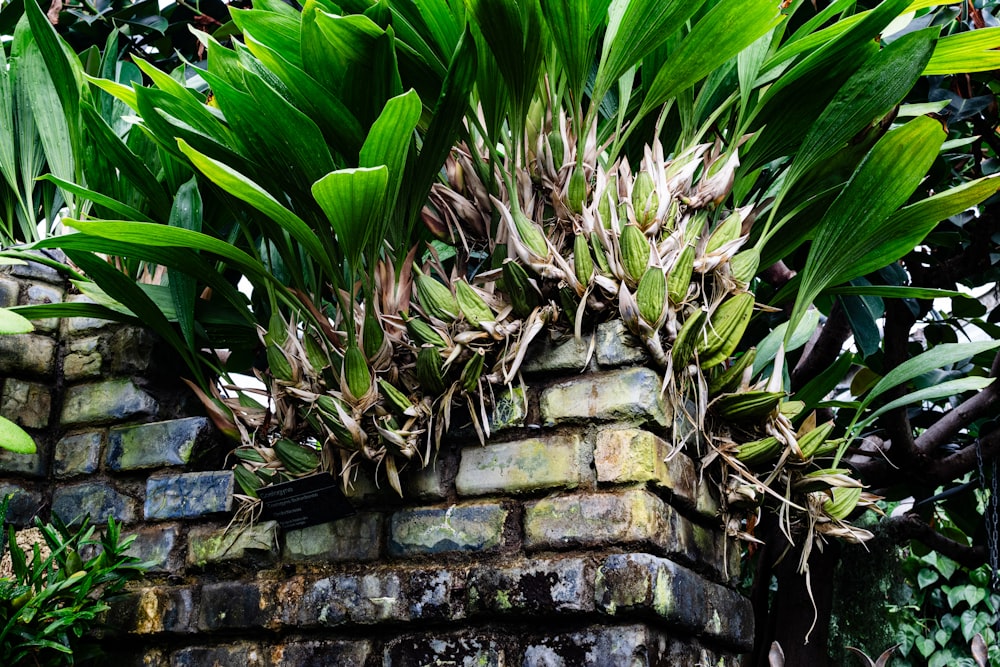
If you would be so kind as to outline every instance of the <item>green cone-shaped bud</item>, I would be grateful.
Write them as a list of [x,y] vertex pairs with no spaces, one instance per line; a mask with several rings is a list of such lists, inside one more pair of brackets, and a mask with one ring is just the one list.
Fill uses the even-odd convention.
[[557,129],[549,133],[548,138],[549,146],[552,154],[553,164],[556,170],[560,169],[563,163],[564,155],[564,145],[561,134]]
[[573,170],[569,180],[567,194],[567,202],[571,211],[578,214],[581,213],[586,202],[587,194],[587,184],[583,167],[578,167]]
[[574,239],[574,269],[578,282],[584,285],[588,285],[593,275],[594,267],[594,263],[591,254],[590,248],[586,238],[583,234],[577,234]]
[[592,232],[590,238],[591,246],[593,253],[593,257],[596,263],[597,270],[603,275],[610,275],[610,266],[600,238],[596,232]]
[[411,338],[422,345],[427,344],[441,348],[445,347],[445,340],[428,324],[417,317],[408,317],[406,320],[406,326]]
[[527,317],[539,303],[539,296],[531,284],[529,276],[521,265],[514,261],[508,261],[503,266],[504,283],[515,315],[520,318]]
[[740,237],[742,224],[740,216],[738,212],[734,212],[714,230],[708,240],[706,248],[706,253],[710,253],[714,252],[726,244],[736,240]]
[[378,319],[373,312],[366,312],[363,326],[362,337],[362,341],[366,357],[373,358],[377,355],[382,346],[384,339],[384,332]]
[[461,374],[460,380],[464,390],[469,393],[474,393],[478,388],[478,382],[483,373],[485,357],[484,352],[480,351],[472,356],[467,362]]
[[659,198],[655,190],[655,184],[651,175],[647,171],[642,171],[636,176],[632,191],[632,204],[638,224],[644,230],[650,226],[655,219],[655,215],[659,204]]
[[355,398],[359,398],[365,395],[371,387],[372,377],[366,359],[356,344],[348,347],[345,353],[344,362],[344,370],[348,388]]
[[433,347],[423,347],[418,354],[416,365],[417,378],[421,386],[427,394],[435,396],[442,394],[445,389],[442,362],[439,351]]
[[517,233],[524,245],[537,257],[544,258],[548,256],[548,248],[544,233],[542,229],[522,212],[519,206],[515,204],[511,212]]
[[468,322],[473,325],[478,326],[482,323],[491,323],[495,321],[495,317],[493,312],[479,294],[464,280],[460,280],[455,284],[456,292],[456,297],[460,310]]
[[669,272],[667,284],[667,289],[670,302],[676,305],[683,303],[687,296],[693,271],[695,256],[695,248],[687,244],[680,254]]
[[730,259],[730,267],[733,277],[737,280],[743,283],[749,283],[755,276],[759,267],[760,259],[760,254],[756,247],[753,247],[738,253]]
[[623,265],[627,278],[634,284],[638,282],[648,267],[651,253],[649,241],[643,232],[638,226],[630,224],[624,227],[619,240]]
[[655,329],[661,325],[666,303],[666,278],[662,270],[654,266],[647,269],[639,283],[636,293],[636,299],[640,315],[646,323]]
[[293,370],[281,347],[275,344],[270,344],[266,346],[266,355],[269,369],[273,376],[277,379],[289,382],[294,382]]
[[417,295],[421,305],[427,314],[442,321],[451,322],[457,319],[459,313],[457,304],[454,297],[448,288],[433,278],[417,270],[415,279],[417,290]]
[[597,213],[599,221],[605,229],[611,229],[611,209],[612,205],[617,206],[617,180],[613,176],[609,181],[607,188],[602,193],[598,202]]

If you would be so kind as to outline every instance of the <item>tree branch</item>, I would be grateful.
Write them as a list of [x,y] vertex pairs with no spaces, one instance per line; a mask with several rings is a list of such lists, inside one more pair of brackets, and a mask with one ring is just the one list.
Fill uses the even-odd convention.
[[835,362],[843,349],[843,345],[851,333],[851,328],[840,302],[836,301],[815,342],[800,359],[791,375],[791,386],[793,391],[799,389]]
[[[886,305],[884,344],[886,372],[905,362],[908,358],[907,351],[911,328],[915,321],[915,316],[905,304],[896,300],[890,300]],[[889,456],[894,464],[901,467],[908,467],[917,462],[919,454],[912,435],[912,428],[907,415],[906,407],[901,407],[887,413],[884,422],[886,426],[891,444]],[[898,398],[905,390],[901,387],[889,393],[888,398]]]
[[973,569],[982,565],[986,562],[988,554],[984,546],[968,546],[952,540],[937,532],[915,514],[909,513],[900,516],[892,517],[887,520],[883,524],[889,536],[896,542],[901,542],[911,539],[916,539],[928,547],[968,568]]
[[[915,444],[918,450],[925,455],[946,444],[961,430],[979,418],[993,413],[995,406],[1000,400],[1000,386],[995,382],[944,415],[915,440]],[[995,357],[991,367],[990,376],[996,378],[1000,369],[1000,352]]]

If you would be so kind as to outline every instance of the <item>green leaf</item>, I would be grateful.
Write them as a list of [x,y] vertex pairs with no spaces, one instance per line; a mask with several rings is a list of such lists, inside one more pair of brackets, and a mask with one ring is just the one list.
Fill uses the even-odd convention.
[[929,568],[921,568],[917,576],[917,582],[920,589],[926,588],[939,580],[939,575],[936,571]]
[[[758,346],[753,365],[752,376],[756,376],[774,360],[779,348],[786,337],[788,324],[786,321],[770,332]],[[819,326],[820,314],[818,310],[811,308],[788,339],[785,349],[786,353],[794,351],[809,341],[815,329]]]
[[300,38],[301,18],[297,12],[292,16],[285,14],[257,9],[246,10],[233,8],[230,12],[234,23],[245,34],[251,35],[258,41],[279,53],[285,54],[291,64],[299,69],[303,66],[300,55]]
[[938,122],[926,117],[919,117],[884,136],[873,148],[859,166],[841,193],[831,205],[819,226],[802,273],[802,280],[790,320],[792,331],[815,297],[837,277],[852,274],[859,256],[863,257],[884,242],[883,228],[889,215],[908,199],[924,176],[936,156],[945,134]]
[[991,340],[976,342],[942,344],[932,348],[902,363],[890,371],[877,383],[863,400],[862,407],[867,407],[874,399],[888,391],[928,372],[972,357],[983,352],[993,350],[1000,346],[1000,341]]
[[873,354],[879,350],[882,341],[882,337],[876,320],[881,316],[884,310],[884,306],[878,297],[866,296],[843,296],[838,299],[843,309],[854,336],[854,342],[863,359]]
[[29,333],[33,331],[34,327],[29,320],[18,314],[6,308],[0,308],[0,335]]
[[906,298],[921,299],[954,298],[972,299],[973,297],[958,291],[941,289],[892,285],[878,285],[869,284],[865,285],[847,285],[827,288],[821,293],[830,295],[876,296],[884,298]]
[[851,352],[845,352],[832,364],[795,393],[792,397],[795,400],[802,400],[808,408],[816,407],[825,397],[829,395],[846,376],[853,365],[856,356]]
[[[188,346],[193,349],[195,345],[194,332],[195,305],[197,296],[197,283],[194,278],[184,271],[168,267],[167,274],[173,308],[180,330]],[[175,196],[169,219],[169,226],[200,232],[202,225],[202,202],[196,177],[192,177],[188,182],[182,185]]]
[[963,32],[943,37],[923,71],[923,75],[939,75],[977,72],[994,70],[1000,68],[1000,51],[996,50],[1000,45],[1000,27],[990,27]]
[[584,88],[592,66],[593,56],[597,46],[595,28],[601,24],[607,13],[610,0],[549,0],[541,3],[542,13],[565,73],[572,98],[579,105],[582,101]]
[[[313,195],[325,212],[350,263],[350,269],[356,273],[362,269],[359,261],[372,237],[372,231],[375,226],[381,226],[378,218],[381,213],[388,187],[388,168],[384,165],[377,167],[340,170],[332,172],[315,183],[312,189]],[[381,245],[383,239],[379,238],[374,241]]]
[[32,438],[21,428],[7,418],[0,416],[0,447],[19,454],[34,454],[36,451],[36,446]]
[[78,195],[123,217],[146,222],[155,222],[144,213],[115,199],[68,181],[59,178],[50,173],[43,175],[38,179],[53,182],[65,191]]
[[923,389],[912,392],[883,406],[872,413],[865,419],[858,424],[857,429],[863,429],[884,413],[897,408],[919,402],[951,397],[967,391],[978,391],[992,384],[995,378],[972,377],[966,377],[948,381]]

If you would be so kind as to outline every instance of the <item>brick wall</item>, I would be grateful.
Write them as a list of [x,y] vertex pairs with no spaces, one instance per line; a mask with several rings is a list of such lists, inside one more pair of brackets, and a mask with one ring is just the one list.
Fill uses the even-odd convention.
[[[41,322],[35,334],[0,339],[0,411],[35,434],[40,452],[30,457],[0,453],[0,492],[15,494],[8,518],[18,526],[53,512],[69,522],[87,512],[98,522],[115,515],[136,535],[135,554],[155,564],[148,579],[116,603],[108,619],[116,628],[106,636],[115,665],[184,666],[373,665],[734,665],[751,644],[753,621],[748,602],[734,590],[740,549],[722,535],[710,486],[702,482],[695,462],[663,440],[673,420],[668,406],[658,399],[660,378],[616,322],[603,325],[586,341],[547,345],[524,366],[526,385],[501,396],[493,416],[493,437],[482,447],[470,428],[454,428],[432,468],[404,474],[405,499],[360,478],[349,495],[359,513],[338,521],[283,533],[273,521],[234,522],[233,474],[221,471],[222,444],[164,368],[178,368],[147,331],[93,319]],[[0,272],[0,305],[77,299],[50,270],[33,264]]]

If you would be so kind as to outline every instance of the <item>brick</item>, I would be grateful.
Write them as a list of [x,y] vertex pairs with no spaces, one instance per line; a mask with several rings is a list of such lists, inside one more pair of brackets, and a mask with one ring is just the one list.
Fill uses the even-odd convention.
[[117,521],[130,522],[135,516],[134,501],[126,495],[120,493],[108,484],[100,482],[92,482],[56,488],[53,494],[52,511],[68,524],[77,524],[87,515],[94,524],[106,523],[109,517],[114,517]]
[[160,573],[173,572],[180,569],[179,558],[175,557],[174,550],[180,535],[180,529],[177,524],[142,527],[133,533],[136,539],[128,549],[128,553],[144,562],[152,563],[149,573]]
[[617,493],[583,493],[549,498],[526,504],[524,517],[525,547],[531,550],[577,547],[595,547],[616,544],[652,544],[669,553],[686,555],[691,542],[690,525],[660,498],[645,490],[631,489]]
[[67,348],[67,352],[63,359],[63,375],[66,380],[71,381],[92,378],[100,376],[103,360],[100,349],[100,336],[90,336],[85,338],[70,341]]
[[148,587],[124,595],[111,601],[111,608],[108,613],[108,623],[131,634],[142,635],[169,634],[185,634],[194,632],[194,589],[190,587]]
[[580,558],[566,558],[559,560],[546,559],[530,561],[507,567],[485,566],[476,567],[470,572],[467,585],[469,612],[489,615],[506,614],[561,614],[594,610],[593,568],[587,560]]
[[589,358],[594,334],[584,336],[579,340],[571,338],[558,342],[547,341],[544,345],[531,348],[538,351],[529,352],[529,356],[522,366],[522,370],[526,375],[557,374],[576,374],[588,368],[591,363]]
[[[104,328],[111,324],[113,321],[96,318],[86,317],[74,317],[61,319],[61,331],[64,335],[73,336],[90,333]],[[73,294],[66,297],[65,301],[68,303],[75,303],[79,302],[92,304],[96,303],[91,299],[81,294]]]
[[616,421],[665,425],[669,423],[668,409],[660,393],[661,377],[649,368],[630,368],[611,372],[590,374],[551,386],[542,392],[540,403],[543,422],[549,426],[564,423],[579,423],[595,421]]
[[171,654],[170,667],[264,667],[266,654],[264,650],[256,643],[241,642],[235,644],[210,647],[186,647]]
[[71,386],[66,390],[60,423],[65,426],[87,423],[103,423],[149,416],[155,413],[158,408],[157,402],[130,380],[122,379],[114,379],[100,382]]
[[608,322],[598,325],[596,353],[598,365],[604,368],[615,368],[625,366],[645,365],[649,360],[649,356],[643,343],[630,333],[619,318]]
[[594,626],[575,632],[560,634],[551,634],[530,640],[525,650],[521,667],[540,667],[580,665],[608,666],[627,665],[631,667],[665,667],[669,665],[694,665],[698,663],[668,661],[667,657],[671,641],[666,634],[645,625],[628,625],[624,626]]
[[343,518],[335,521],[285,532],[283,556],[290,561],[316,560],[337,562],[350,561],[369,561],[377,559],[381,552],[384,517],[378,513],[362,513]]
[[277,529],[278,525],[276,521],[265,521],[246,526],[228,526],[224,527],[206,526],[191,527],[188,536],[187,564],[200,567],[212,563],[244,559],[254,556],[262,559],[273,560],[278,556],[277,537]]
[[[65,291],[60,287],[46,284],[34,283],[29,285],[26,294],[25,304],[36,305],[59,303],[63,302]],[[59,323],[57,318],[47,318],[32,321],[36,331],[48,332],[52,332],[56,330]]]
[[391,516],[389,553],[394,556],[412,556],[457,551],[472,551],[481,552],[496,548],[500,545],[504,526],[509,512],[499,504],[491,503],[456,505],[447,508],[424,508],[403,510]]
[[520,387],[514,387],[504,391],[497,396],[493,410],[490,416],[490,429],[492,433],[497,433],[505,429],[523,426],[527,413],[527,400],[524,389]]
[[324,665],[342,667],[364,667],[368,659],[375,652],[369,640],[316,640],[291,642],[271,648],[268,657],[268,667],[302,667],[308,665]]
[[65,478],[77,475],[90,474],[98,471],[102,443],[104,438],[104,431],[89,431],[80,433],[76,433],[65,436],[56,443],[53,458],[53,472],[56,478]]
[[454,665],[458,667],[502,667],[509,663],[502,645],[491,637],[469,634],[448,636],[436,633],[427,635],[413,635],[396,638],[388,642],[384,650],[382,667],[423,667],[427,665]]
[[48,426],[51,412],[51,389],[45,385],[13,378],[8,378],[4,383],[2,398],[0,398],[0,414],[26,428],[35,429],[41,429]]
[[482,446],[470,446],[462,450],[456,486],[459,495],[478,495],[509,492],[518,493],[554,487],[573,488],[591,481],[591,450],[579,434],[570,434],[528,439]]
[[[5,269],[12,277],[46,281],[53,284],[60,285],[64,283],[64,278],[58,270],[49,266],[33,261],[29,261],[25,264],[17,265],[11,265]],[[62,263],[66,263],[66,256],[61,250],[54,249],[26,251],[30,255],[42,256]]]
[[202,632],[213,632],[223,630],[242,630],[274,627],[283,614],[283,598],[273,594],[273,585],[265,583],[228,581],[202,585],[197,626]]
[[442,461],[438,459],[430,462],[427,467],[418,469],[414,468],[408,468],[400,475],[404,498],[424,501],[437,501],[445,499],[448,493],[448,486],[444,476],[444,466]]
[[711,638],[742,651],[751,651],[753,642],[753,615],[749,601],[738,593],[701,577],[694,572],[669,560],[646,554],[616,554],[608,557],[599,569],[595,584],[595,596],[599,610],[610,615],[651,612],[663,619],[669,626]]
[[41,379],[47,379],[53,377],[56,346],[55,341],[51,337],[35,334],[21,334],[17,335],[0,335],[0,375],[5,376],[15,375]]
[[12,473],[23,477],[44,478],[47,474],[48,451],[44,441],[35,436],[36,450],[35,454],[20,454],[12,452],[6,449],[0,448],[0,473]]
[[207,418],[201,417],[191,417],[137,425],[110,428],[106,461],[106,465],[111,470],[133,470],[158,467],[183,465],[189,462],[197,441],[208,436],[212,429]]
[[34,518],[43,506],[45,501],[40,492],[15,484],[0,484],[0,501],[10,495],[5,521],[17,527],[24,527],[32,524]]
[[106,339],[106,356],[109,362],[110,371],[117,375],[128,375],[139,374],[150,369],[157,359],[155,352],[157,338],[151,331],[143,327],[131,326],[121,326],[114,330]]
[[20,287],[20,283],[0,275],[0,307],[7,308],[18,305]]
[[668,489],[692,506],[696,503],[698,478],[693,461],[682,452],[678,452],[666,441],[646,431],[631,429],[607,429],[599,432],[596,438],[594,456],[597,481],[615,484],[639,482],[653,482],[657,487]]
[[229,471],[215,471],[150,477],[147,481],[144,515],[146,519],[161,519],[192,518],[230,511],[232,507],[232,496],[234,485],[233,473]]

